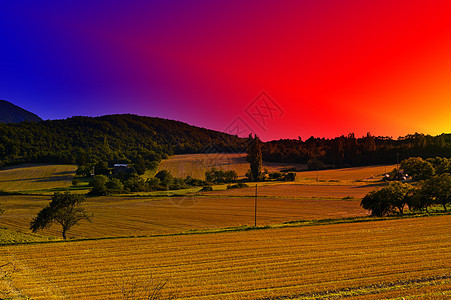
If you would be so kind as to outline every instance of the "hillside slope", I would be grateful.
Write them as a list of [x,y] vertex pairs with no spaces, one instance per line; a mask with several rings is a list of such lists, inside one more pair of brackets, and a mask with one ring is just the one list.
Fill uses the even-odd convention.
[[243,149],[247,139],[243,139],[223,133],[193,126],[177,121],[126,114],[124,115],[110,115],[99,117],[74,117],[63,120],[49,120],[37,123],[0,124],[0,164],[39,163],[61,163],[82,165],[91,161],[118,162],[122,161],[134,163],[139,162],[149,163],[160,160],[168,155],[187,153],[201,153],[215,150],[228,152]]
[[25,121],[33,121],[38,122],[43,120],[35,114],[30,112],[11,103],[5,100],[0,100],[0,123],[19,123]]

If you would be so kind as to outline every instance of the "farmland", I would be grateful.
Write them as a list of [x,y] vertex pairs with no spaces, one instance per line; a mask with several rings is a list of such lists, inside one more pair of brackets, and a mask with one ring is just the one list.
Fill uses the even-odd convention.
[[[249,164],[246,160],[246,154],[242,153],[231,154],[217,153],[213,153],[209,154],[198,154],[176,155],[162,161],[157,171],[164,170],[170,171],[174,176],[183,178],[187,176],[190,176],[194,178],[205,179],[205,172],[214,167],[215,168],[225,170],[235,170],[239,177],[243,177],[249,168]],[[267,168],[270,172],[278,171],[282,168],[294,168],[298,170],[306,169],[306,165],[300,164],[291,164],[279,163],[263,162],[263,168]]]
[[[26,194],[0,194],[0,203],[5,212],[0,218],[0,257],[0,266],[10,263],[0,269],[0,298],[30,299],[126,299],[124,292],[134,290],[138,293],[156,282],[166,282],[164,293],[174,293],[178,299],[326,299],[345,297],[360,299],[373,299],[405,297],[442,299],[451,296],[451,215],[367,221],[368,212],[360,207],[360,198],[380,184],[380,175],[393,166],[378,166],[332,170],[298,172],[295,182],[263,182],[258,185],[257,229],[254,229],[255,187],[225,190],[225,186],[214,186],[214,191],[191,194],[199,189],[112,196],[88,197],[83,207],[93,215],[92,223],[80,222],[68,232],[69,241],[61,242],[61,228],[58,223],[33,235],[29,230],[30,220],[49,203],[53,191],[70,187],[76,166],[24,165],[19,167],[0,170],[0,189]],[[243,155],[225,155],[220,163],[205,163],[208,153],[172,157],[162,162],[159,169],[168,169],[176,176],[192,176],[201,178],[210,167],[239,170],[242,176],[248,167]],[[271,172],[288,167],[301,169],[301,165],[272,164],[267,166]],[[323,219],[341,220],[344,224],[314,221]],[[342,220],[344,218],[361,218],[354,220]]]
[[46,165],[26,164],[17,166],[4,168],[0,170],[0,190],[9,191],[28,191],[69,187],[75,174],[76,166],[72,165]]
[[178,299],[250,299],[274,297],[290,297],[304,299],[329,299],[334,297],[353,296],[359,299],[371,299],[392,298],[407,296],[440,299],[451,296],[451,216],[447,216],[360,223],[246,231],[197,235],[117,239],[28,245],[0,246],[0,263],[12,262],[17,270],[10,270],[10,276],[0,281],[0,289],[8,289],[12,295],[31,297],[35,299],[102,299],[121,298],[121,288],[145,287],[150,277],[156,280],[169,280],[163,292],[174,292]]
[[[254,198],[244,197],[214,197],[205,195],[198,197],[176,197],[142,198],[108,197],[88,198],[85,206],[87,211],[94,214],[93,223],[81,222],[69,232],[69,237],[84,238],[111,236],[127,236],[175,233],[192,230],[229,227],[254,224]],[[359,200],[325,199],[310,199],[270,198],[262,197],[258,203],[258,225],[265,225],[282,223],[288,221],[304,219],[306,220],[363,216],[367,214],[359,205]],[[29,232],[29,224],[32,219],[50,200],[50,196],[13,196],[0,196],[0,201],[6,212],[0,219],[2,225],[20,232]],[[60,227],[55,225],[45,230],[41,234],[52,236],[60,236]]]

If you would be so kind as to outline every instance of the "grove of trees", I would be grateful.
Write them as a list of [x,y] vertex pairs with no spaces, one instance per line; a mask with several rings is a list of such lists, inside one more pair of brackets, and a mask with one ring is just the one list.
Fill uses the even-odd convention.
[[423,210],[428,211],[428,208],[433,205],[441,205],[446,213],[447,205],[451,204],[451,187],[450,160],[446,158],[442,158],[438,157],[425,160],[419,157],[412,157],[401,162],[401,168],[404,173],[408,173],[413,180],[412,184],[402,182],[398,181],[390,182],[389,185],[372,191],[363,198],[360,205],[365,209],[370,210],[372,215],[377,216],[382,216],[397,213],[402,214],[406,205],[413,211],[418,210]]

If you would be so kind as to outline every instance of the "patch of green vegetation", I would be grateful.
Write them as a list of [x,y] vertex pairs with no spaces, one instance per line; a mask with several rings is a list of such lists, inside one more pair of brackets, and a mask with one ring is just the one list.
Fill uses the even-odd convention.
[[0,227],[0,245],[18,244],[35,242],[50,241],[55,239],[51,237],[47,237],[35,234],[30,233],[26,233],[15,231],[11,229]]

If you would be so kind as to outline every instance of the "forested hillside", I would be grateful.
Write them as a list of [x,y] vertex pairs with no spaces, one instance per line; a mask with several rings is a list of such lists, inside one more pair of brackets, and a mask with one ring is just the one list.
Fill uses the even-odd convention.
[[[249,140],[219,132],[193,126],[177,121],[126,114],[97,117],[74,117],[63,120],[54,120],[38,122],[24,122],[17,124],[0,124],[0,166],[31,162],[44,163],[61,163],[83,165],[102,161],[108,163],[132,163],[145,164],[147,168],[151,168],[164,157],[175,154],[210,152],[245,152]],[[376,137],[369,134],[358,139],[352,134],[348,135],[330,139],[312,137],[305,141],[300,139],[271,141],[262,144],[263,160],[275,162],[305,163],[313,159],[319,160],[324,167],[340,167],[395,163],[409,157],[418,156],[425,157],[451,157],[451,134],[444,134],[437,136],[418,134],[409,135],[395,139],[387,137]]]
[[157,162],[168,155],[184,153],[197,153],[212,150],[229,152],[233,149],[243,150],[246,139],[242,139],[219,132],[193,126],[181,122],[157,118],[144,117],[129,114],[125,115],[111,115],[99,117],[74,117],[63,120],[55,120],[39,122],[23,122],[19,124],[0,124],[0,165],[6,165],[30,162],[48,163],[63,163],[83,165],[90,162],[126,163],[145,162],[149,168],[152,162]]

